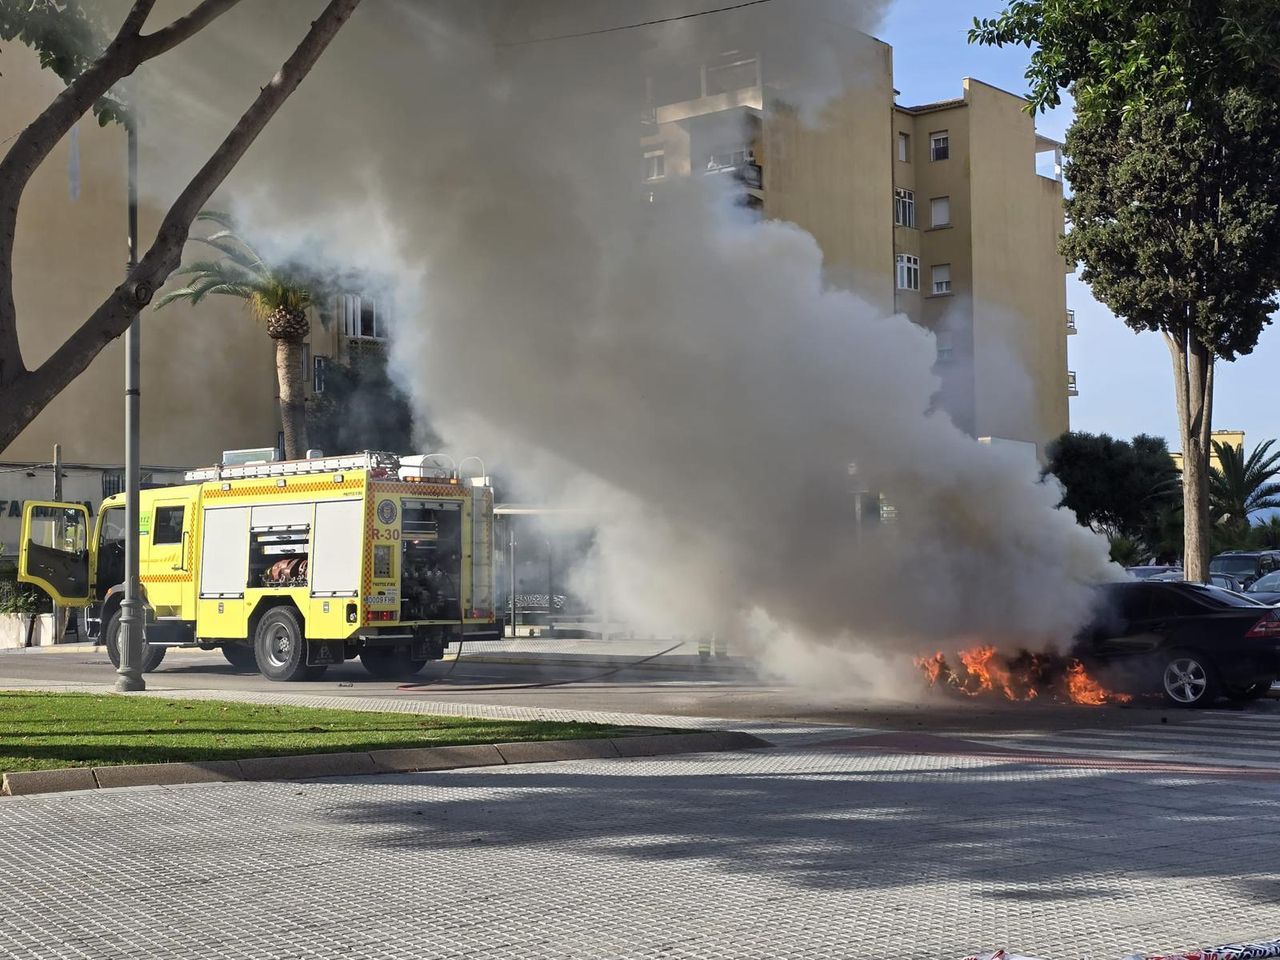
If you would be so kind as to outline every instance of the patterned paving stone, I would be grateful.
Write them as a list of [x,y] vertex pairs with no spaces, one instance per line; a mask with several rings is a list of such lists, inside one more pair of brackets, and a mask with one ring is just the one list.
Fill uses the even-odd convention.
[[1048,958],[1119,957],[1126,952],[1275,936],[1280,925],[1278,784],[1274,782],[1020,764],[1017,759],[877,754],[806,746],[747,753],[604,761],[291,783],[228,783],[0,800],[0,957],[504,958],[957,958],[978,947],[1008,946]]

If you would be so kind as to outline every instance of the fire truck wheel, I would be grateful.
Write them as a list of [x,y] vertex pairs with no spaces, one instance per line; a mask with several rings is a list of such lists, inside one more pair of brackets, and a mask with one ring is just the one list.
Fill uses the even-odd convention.
[[[102,640],[113,667],[118,668],[120,664],[120,652],[119,647],[120,625],[122,614],[121,610],[116,610],[107,622],[102,631]],[[154,671],[164,659],[167,648],[147,644],[144,650],[142,672],[147,673]]]
[[416,674],[426,663],[413,661],[409,649],[397,647],[368,647],[360,652],[359,657],[366,670],[373,676],[380,679],[397,679],[409,677]]
[[307,673],[306,654],[306,643],[299,615],[293,607],[281,606],[267,611],[260,619],[255,634],[254,646],[259,672],[269,680],[289,682],[303,680]]
[[233,642],[222,645],[221,650],[226,660],[236,669],[242,671],[251,671],[256,672],[258,668],[255,650],[253,645],[247,642]]

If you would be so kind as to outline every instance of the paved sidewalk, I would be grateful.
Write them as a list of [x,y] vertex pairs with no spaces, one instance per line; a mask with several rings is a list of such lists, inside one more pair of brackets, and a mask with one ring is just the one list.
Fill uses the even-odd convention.
[[1210,777],[1026,763],[1017,757],[923,756],[849,749],[838,735],[829,743],[741,754],[630,761],[603,761],[290,784],[223,784],[0,800],[0,955],[17,958],[89,956],[385,958],[959,958],[974,947],[1007,946],[1049,958],[1120,958],[1124,953],[1275,936],[1280,927],[1278,784],[1246,775]]

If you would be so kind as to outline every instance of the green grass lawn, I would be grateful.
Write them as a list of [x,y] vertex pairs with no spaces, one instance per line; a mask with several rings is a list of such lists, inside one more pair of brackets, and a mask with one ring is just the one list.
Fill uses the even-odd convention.
[[208,700],[179,700],[111,695],[0,692],[0,773],[64,767],[211,760],[393,748],[605,737],[655,731],[581,723],[503,721],[408,714],[379,713],[248,704]]

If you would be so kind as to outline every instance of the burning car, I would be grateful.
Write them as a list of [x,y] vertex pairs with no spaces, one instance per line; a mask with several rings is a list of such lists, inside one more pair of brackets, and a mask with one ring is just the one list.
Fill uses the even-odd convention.
[[1161,693],[1173,706],[1205,706],[1224,696],[1240,702],[1265,696],[1280,673],[1280,608],[1271,607],[1234,592],[1197,583],[1143,580],[1108,584],[1099,588],[1099,601],[1093,621],[1078,634],[1069,655],[1023,652],[1012,656],[999,653],[994,646],[978,646],[960,652],[953,662],[941,653],[916,661],[932,683],[971,695],[993,692],[1011,700],[1029,700],[1048,695],[1083,704],[1128,702],[1134,694]]
[[1077,638],[1076,654],[1086,665],[1143,693],[1153,686],[1171,703],[1182,706],[1204,706],[1223,695],[1241,701],[1265,696],[1280,673],[1280,611],[1235,592],[1198,583],[1149,581],[1106,584],[1098,618]]

